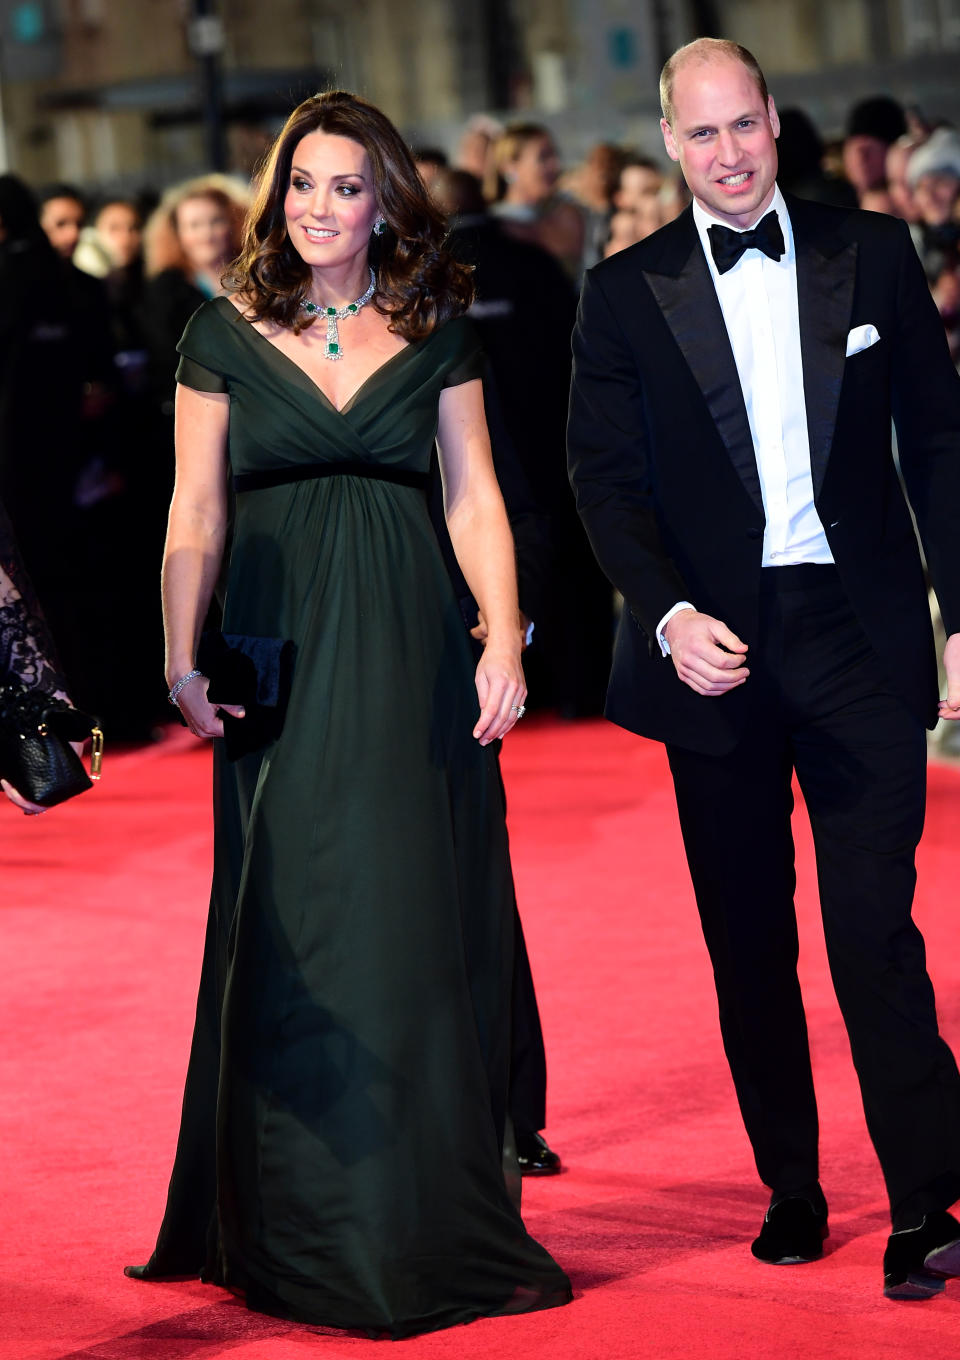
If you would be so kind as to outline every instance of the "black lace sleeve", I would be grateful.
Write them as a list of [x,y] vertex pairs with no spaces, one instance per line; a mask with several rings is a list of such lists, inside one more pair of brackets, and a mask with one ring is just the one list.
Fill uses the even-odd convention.
[[55,647],[37,600],[21,563],[8,517],[0,503],[0,684],[13,678],[29,689],[40,689],[52,694],[66,697],[66,683],[61,673]]

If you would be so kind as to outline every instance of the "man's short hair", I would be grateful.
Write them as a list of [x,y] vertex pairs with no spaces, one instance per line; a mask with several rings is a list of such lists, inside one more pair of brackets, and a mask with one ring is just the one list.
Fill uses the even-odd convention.
[[673,86],[676,73],[687,60],[698,60],[706,62],[724,58],[738,61],[744,65],[756,83],[766,110],[769,96],[765,78],[757,60],[750,51],[741,45],[730,40],[709,38],[700,38],[679,48],[669,57],[662,70],[660,78],[660,101],[664,119],[672,126],[674,117],[673,98]]

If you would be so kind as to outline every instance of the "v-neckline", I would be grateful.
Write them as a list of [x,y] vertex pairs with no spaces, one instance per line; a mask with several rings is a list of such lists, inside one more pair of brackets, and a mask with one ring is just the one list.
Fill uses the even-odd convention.
[[354,391],[341,408],[336,406],[311,375],[284,351],[257,330],[253,323],[247,320],[226,296],[218,299],[235,314],[236,321],[240,323],[299,375],[332,412],[340,416],[346,416],[349,412],[364,395],[370,384],[397,361],[403,358],[412,351],[419,351],[441,328],[436,328],[422,340],[409,342],[405,347],[392,355],[372,371]]

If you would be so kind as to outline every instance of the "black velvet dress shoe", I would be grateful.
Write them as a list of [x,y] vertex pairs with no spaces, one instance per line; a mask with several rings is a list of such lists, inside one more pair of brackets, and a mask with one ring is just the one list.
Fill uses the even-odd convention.
[[806,1263],[819,1259],[823,1252],[823,1241],[828,1235],[826,1205],[820,1196],[821,1204],[815,1205],[807,1197],[793,1196],[776,1200],[767,1211],[760,1233],[750,1248],[756,1258],[767,1263],[780,1265]]
[[944,1291],[946,1279],[960,1276],[960,1223],[950,1213],[939,1212],[926,1215],[920,1227],[894,1233],[889,1237],[883,1263],[885,1296],[892,1299],[911,1300],[926,1299]]
[[538,1133],[516,1133],[516,1146],[519,1166],[522,1176],[543,1176],[556,1174],[561,1171],[561,1160],[558,1154],[551,1150],[543,1137]]

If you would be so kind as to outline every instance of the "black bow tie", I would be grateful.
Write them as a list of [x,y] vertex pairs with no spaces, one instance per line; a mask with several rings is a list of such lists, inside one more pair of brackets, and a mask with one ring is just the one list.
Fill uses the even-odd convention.
[[756,248],[772,259],[779,260],[785,251],[785,243],[776,210],[772,210],[751,230],[738,232],[721,225],[711,225],[708,229],[712,254],[719,273],[723,274],[733,267],[747,249]]

